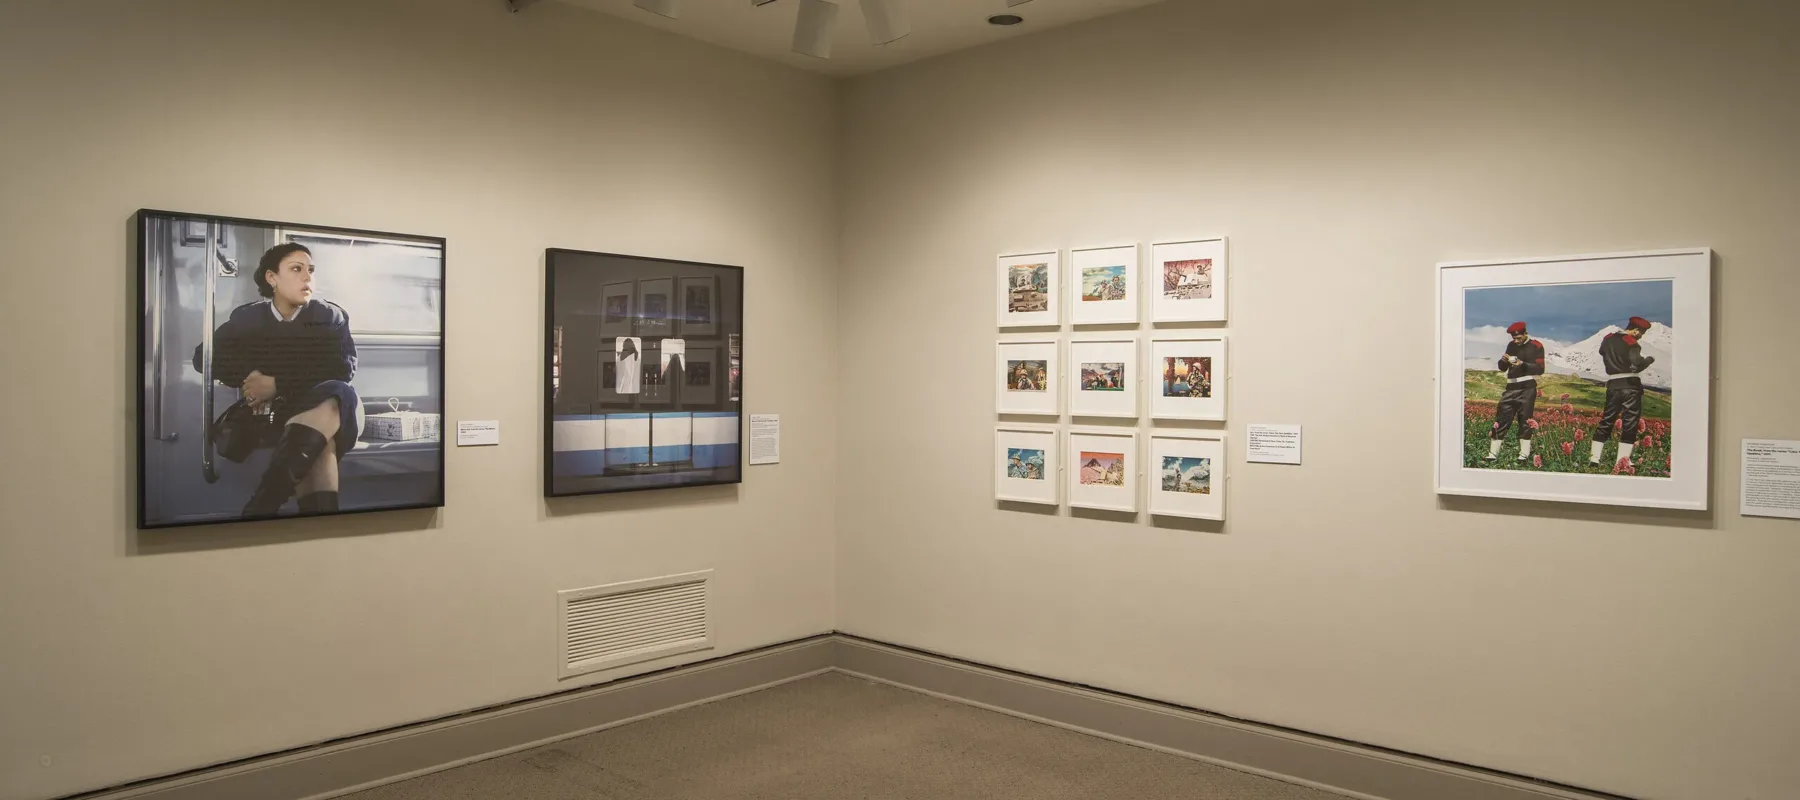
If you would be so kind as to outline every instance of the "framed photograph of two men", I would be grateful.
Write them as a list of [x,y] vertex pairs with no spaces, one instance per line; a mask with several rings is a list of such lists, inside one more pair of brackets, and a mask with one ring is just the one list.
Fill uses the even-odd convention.
[[545,495],[554,497],[741,482],[743,270],[739,267],[625,255],[553,249],[546,252]]
[[444,497],[444,327],[445,239],[435,237],[143,209],[137,214],[138,359],[138,526],[150,528],[442,506]]
[[1438,493],[1695,510],[1707,509],[1709,481],[1711,250],[1681,250],[1439,264],[1436,472]]

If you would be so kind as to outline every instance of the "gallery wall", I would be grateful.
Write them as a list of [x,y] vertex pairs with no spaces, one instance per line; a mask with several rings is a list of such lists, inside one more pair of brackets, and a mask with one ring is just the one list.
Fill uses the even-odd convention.
[[[498,0],[258,0],[74,0],[0,5],[0,241],[5,241],[7,455],[0,487],[0,799],[51,797],[434,717],[818,633],[832,628],[832,487],[836,470],[835,84],[555,2],[509,16]],[[449,449],[445,509],[144,532],[133,530],[133,292],[127,234],[139,206],[448,237],[447,401],[450,419],[499,419],[500,447]],[[784,415],[783,465],[747,469],[744,485],[551,501],[541,499],[542,253],[549,245],[744,265],[747,279],[746,410]],[[558,681],[556,590],[713,569],[715,650]]]
[[[839,478],[839,627],[850,633],[1294,728],[1641,798],[1695,800],[1786,797],[1799,782],[1800,698],[1791,676],[1800,645],[1800,532],[1793,523],[1737,516],[1738,442],[1742,437],[1800,438],[1790,319],[1800,287],[1790,229],[1800,213],[1800,106],[1793,101],[1800,9],[1782,3],[1197,1],[1174,2],[858,79],[846,91],[841,351],[859,368],[842,371],[840,462],[866,461]],[[1716,247],[1712,511],[1695,514],[1508,501],[1440,500],[1433,492],[1435,265],[1439,261],[1688,247]],[[1043,515],[992,500],[995,255],[1208,236],[1230,237],[1232,373],[1224,524],[1153,525],[1085,512]],[[1303,465],[1244,464],[1245,423],[1249,422],[1304,425]]]

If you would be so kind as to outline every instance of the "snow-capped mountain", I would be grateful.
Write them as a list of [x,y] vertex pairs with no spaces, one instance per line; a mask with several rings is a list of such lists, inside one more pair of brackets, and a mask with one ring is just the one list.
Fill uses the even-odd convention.
[[[1618,326],[1608,325],[1581,341],[1571,344],[1539,337],[1546,350],[1546,371],[1551,373],[1572,374],[1598,381],[1606,381],[1606,373],[1599,354],[1600,345],[1607,335],[1621,330]],[[1639,342],[1643,355],[1656,358],[1655,362],[1641,374],[1645,385],[1660,388],[1672,388],[1674,337],[1673,329],[1660,324],[1655,324]],[[1493,370],[1509,339],[1502,328],[1494,325],[1466,330],[1464,338],[1465,369]]]
[[[1606,381],[1606,373],[1598,350],[1605,337],[1622,329],[1610,324],[1578,343],[1554,350],[1546,347],[1546,372],[1572,374],[1598,381]],[[1641,379],[1646,386],[1672,388],[1674,336],[1672,329],[1656,323],[1639,342],[1643,355],[1655,358],[1655,362],[1641,373]]]

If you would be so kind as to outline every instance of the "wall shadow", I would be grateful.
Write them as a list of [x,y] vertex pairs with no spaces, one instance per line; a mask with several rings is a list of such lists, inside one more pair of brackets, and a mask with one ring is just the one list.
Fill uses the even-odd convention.
[[1516,517],[1647,525],[1663,527],[1708,530],[1717,528],[1715,511],[1693,511],[1670,509],[1604,505],[1557,501],[1446,495],[1438,495],[1438,508],[1442,510]]
[[144,556],[275,545],[329,538],[351,537],[424,530],[441,527],[440,508],[422,508],[355,512],[315,517],[294,517],[148,530],[131,529],[127,534],[126,555]]
[[1152,528],[1180,531],[1221,535],[1226,535],[1224,520],[1213,520],[1151,514],[1150,519],[1150,524]]
[[1058,516],[1060,512],[1060,506],[1050,504],[1008,500],[995,500],[996,510],[1031,514],[1041,516]]
[[1071,516],[1075,518],[1129,524],[1137,524],[1139,513],[1098,509],[1071,507]]
[[721,484],[706,486],[677,487],[617,493],[543,498],[539,518],[547,519],[640,510],[729,505],[740,503],[742,484]]

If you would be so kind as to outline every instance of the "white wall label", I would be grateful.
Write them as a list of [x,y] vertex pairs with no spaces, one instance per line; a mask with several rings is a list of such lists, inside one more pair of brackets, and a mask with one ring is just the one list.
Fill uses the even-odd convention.
[[1301,464],[1301,444],[1302,438],[1300,425],[1267,424],[1249,424],[1247,428],[1247,461],[1252,462],[1288,464]]
[[780,463],[780,419],[778,414],[751,414],[750,419],[749,448],[749,464],[754,465],[763,465]]
[[473,421],[457,421],[457,446],[481,446],[496,445],[500,443],[499,424],[498,420],[477,420]]
[[1742,443],[1740,515],[1763,516],[1800,519],[1800,441],[1744,439]]

